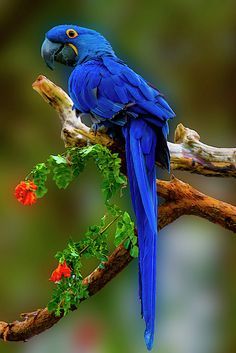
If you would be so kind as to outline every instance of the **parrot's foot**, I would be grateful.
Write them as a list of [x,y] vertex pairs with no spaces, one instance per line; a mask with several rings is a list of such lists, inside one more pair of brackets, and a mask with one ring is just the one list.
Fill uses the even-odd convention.
[[107,133],[108,129],[105,125],[104,127],[104,125],[101,121],[100,123],[97,122],[92,124],[90,130],[91,128],[92,133],[93,131],[96,136],[97,132],[106,133]]

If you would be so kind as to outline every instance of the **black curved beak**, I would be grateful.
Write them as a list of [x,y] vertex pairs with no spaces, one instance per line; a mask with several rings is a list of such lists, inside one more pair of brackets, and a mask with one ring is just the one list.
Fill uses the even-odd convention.
[[63,49],[64,45],[60,43],[56,43],[52,42],[46,38],[43,43],[41,49],[41,55],[48,67],[52,70],[54,69],[54,64],[55,56]]

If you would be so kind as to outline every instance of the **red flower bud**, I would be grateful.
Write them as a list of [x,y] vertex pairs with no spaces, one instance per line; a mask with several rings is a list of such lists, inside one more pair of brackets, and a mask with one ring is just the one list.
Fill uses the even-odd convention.
[[35,203],[37,198],[35,193],[35,189],[36,191],[38,187],[32,181],[26,180],[28,181],[23,181],[18,184],[15,189],[15,193],[14,194],[17,200],[24,205],[31,205]]
[[63,275],[66,279],[67,278],[71,277],[71,270],[67,265],[65,260],[63,264],[61,264],[59,263],[58,267],[54,270],[49,280],[54,282],[57,283],[61,280],[61,279]]

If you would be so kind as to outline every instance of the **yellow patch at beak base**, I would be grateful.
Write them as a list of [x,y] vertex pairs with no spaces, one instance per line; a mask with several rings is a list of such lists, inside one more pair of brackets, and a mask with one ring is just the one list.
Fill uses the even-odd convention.
[[78,50],[75,45],[74,45],[70,43],[68,43],[68,47],[69,45],[74,51],[77,56],[78,54]]

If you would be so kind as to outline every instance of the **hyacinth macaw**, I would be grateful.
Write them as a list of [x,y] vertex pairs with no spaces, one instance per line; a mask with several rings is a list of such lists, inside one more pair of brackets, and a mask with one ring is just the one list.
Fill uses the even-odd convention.
[[139,256],[139,281],[141,305],[141,312],[146,324],[144,336],[146,345],[149,350],[153,347],[155,323],[156,291],[156,253],[157,225],[157,199],[155,162],[159,162],[169,170],[169,152],[166,139],[168,132],[168,120],[174,117],[174,113],[159,90],[136,73],[117,57],[108,41],[96,31],[74,25],[59,25],[48,31],[41,50],[42,56],[49,67],[53,70],[55,61],[74,67],[68,82],[69,94],[74,104],[74,108],[80,112],[89,113],[94,122],[119,129],[125,140],[127,170],[133,207],[135,213],[138,232]]

